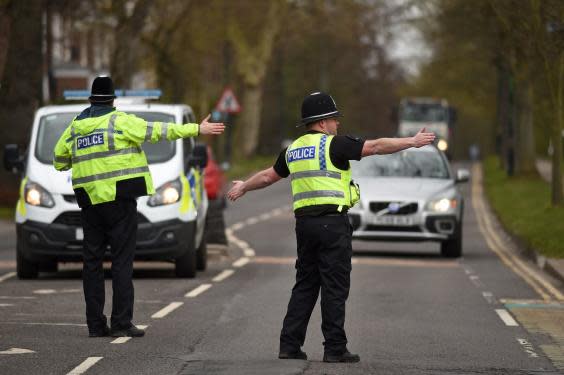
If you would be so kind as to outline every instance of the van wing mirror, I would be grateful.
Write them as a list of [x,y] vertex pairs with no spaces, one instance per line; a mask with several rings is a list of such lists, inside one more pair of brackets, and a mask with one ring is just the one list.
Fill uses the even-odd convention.
[[199,143],[195,145],[188,163],[188,167],[198,167],[202,169],[206,167],[208,160],[207,145]]
[[6,144],[4,150],[4,155],[3,160],[5,169],[13,173],[18,173],[23,171],[24,167],[23,157],[20,154],[19,148],[17,144]]

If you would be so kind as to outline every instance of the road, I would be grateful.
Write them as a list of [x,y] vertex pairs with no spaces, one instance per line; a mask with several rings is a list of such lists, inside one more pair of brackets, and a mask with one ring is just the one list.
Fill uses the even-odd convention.
[[[58,273],[42,274],[38,280],[19,280],[13,276],[15,240],[12,225],[0,224],[0,374],[391,374],[557,374],[564,371],[564,302],[561,284],[536,270],[534,266],[511,252],[514,245],[491,216],[481,194],[479,170],[476,166],[472,182],[461,187],[465,194],[464,257],[456,260],[441,259],[438,244],[425,243],[414,244],[355,242],[351,293],[348,301],[346,326],[350,350],[362,356],[358,364],[326,364],[321,361],[323,353],[319,306],[314,310],[304,348],[310,361],[277,360],[278,338],[294,278],[295,245],[294,222],[289,203],[290,191],[286,180],[264,190],[251,193],[228,207],[225,213],[231,242],[228,255],[216,255],[206,271],[194,279],[175,279],[171,265],[163,263],[135,264],[135,324],[147,326],[145,338],[126,340],[87,337],[79,264],[64,264]],[[111,282],[107,278],[107,302],[111,301]]]

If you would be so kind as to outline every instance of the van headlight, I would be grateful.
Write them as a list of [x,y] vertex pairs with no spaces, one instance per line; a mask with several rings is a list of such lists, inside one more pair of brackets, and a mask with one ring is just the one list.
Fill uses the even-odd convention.
[[52,208],[55,204],[52,196],[47,190],[37,183],[30,181],[25,184],[24,194],[25,202],[33,206]]
[[168,182],[164,184],[156,190],[156,193],[150,197],[148,201],[148,205],[153,207],[156,206],[172,204],[178,202],[181,196],[182,190],[182,185],[179,178],[175,180]]
[[454,199],[443,198],[441,199],[430,201],[427,205],[427,210],[435,212],[439,212],[442,213],[447,212],[456,208],[457,206],[457,201],[458,200]]

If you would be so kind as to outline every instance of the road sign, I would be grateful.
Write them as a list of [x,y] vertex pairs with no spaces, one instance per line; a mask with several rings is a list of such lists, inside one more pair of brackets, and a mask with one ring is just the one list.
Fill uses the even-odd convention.
[[225,88],[216,106],[216,110],[221,112],[235,114],[233,113],[238,113],[241,111],[241,107],[236,97],[233,92],[230,88]]

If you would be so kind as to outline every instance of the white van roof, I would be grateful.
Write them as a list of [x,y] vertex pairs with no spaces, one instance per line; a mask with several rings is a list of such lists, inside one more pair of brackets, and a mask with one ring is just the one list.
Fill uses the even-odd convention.
[[[153,112],[176,113],[185,111],[192,112],[192,110],[190,106],[183,104],[160,104],[148,103],[126,104],[121,104],[116,101],[115,106],[118,111],[129,112]],[[91,105],[88,103],[81,103],[83,104],[59,105],[55,105],[42,107],[37,111],[37,115],[41,116],[58,113],[79,113]]]

